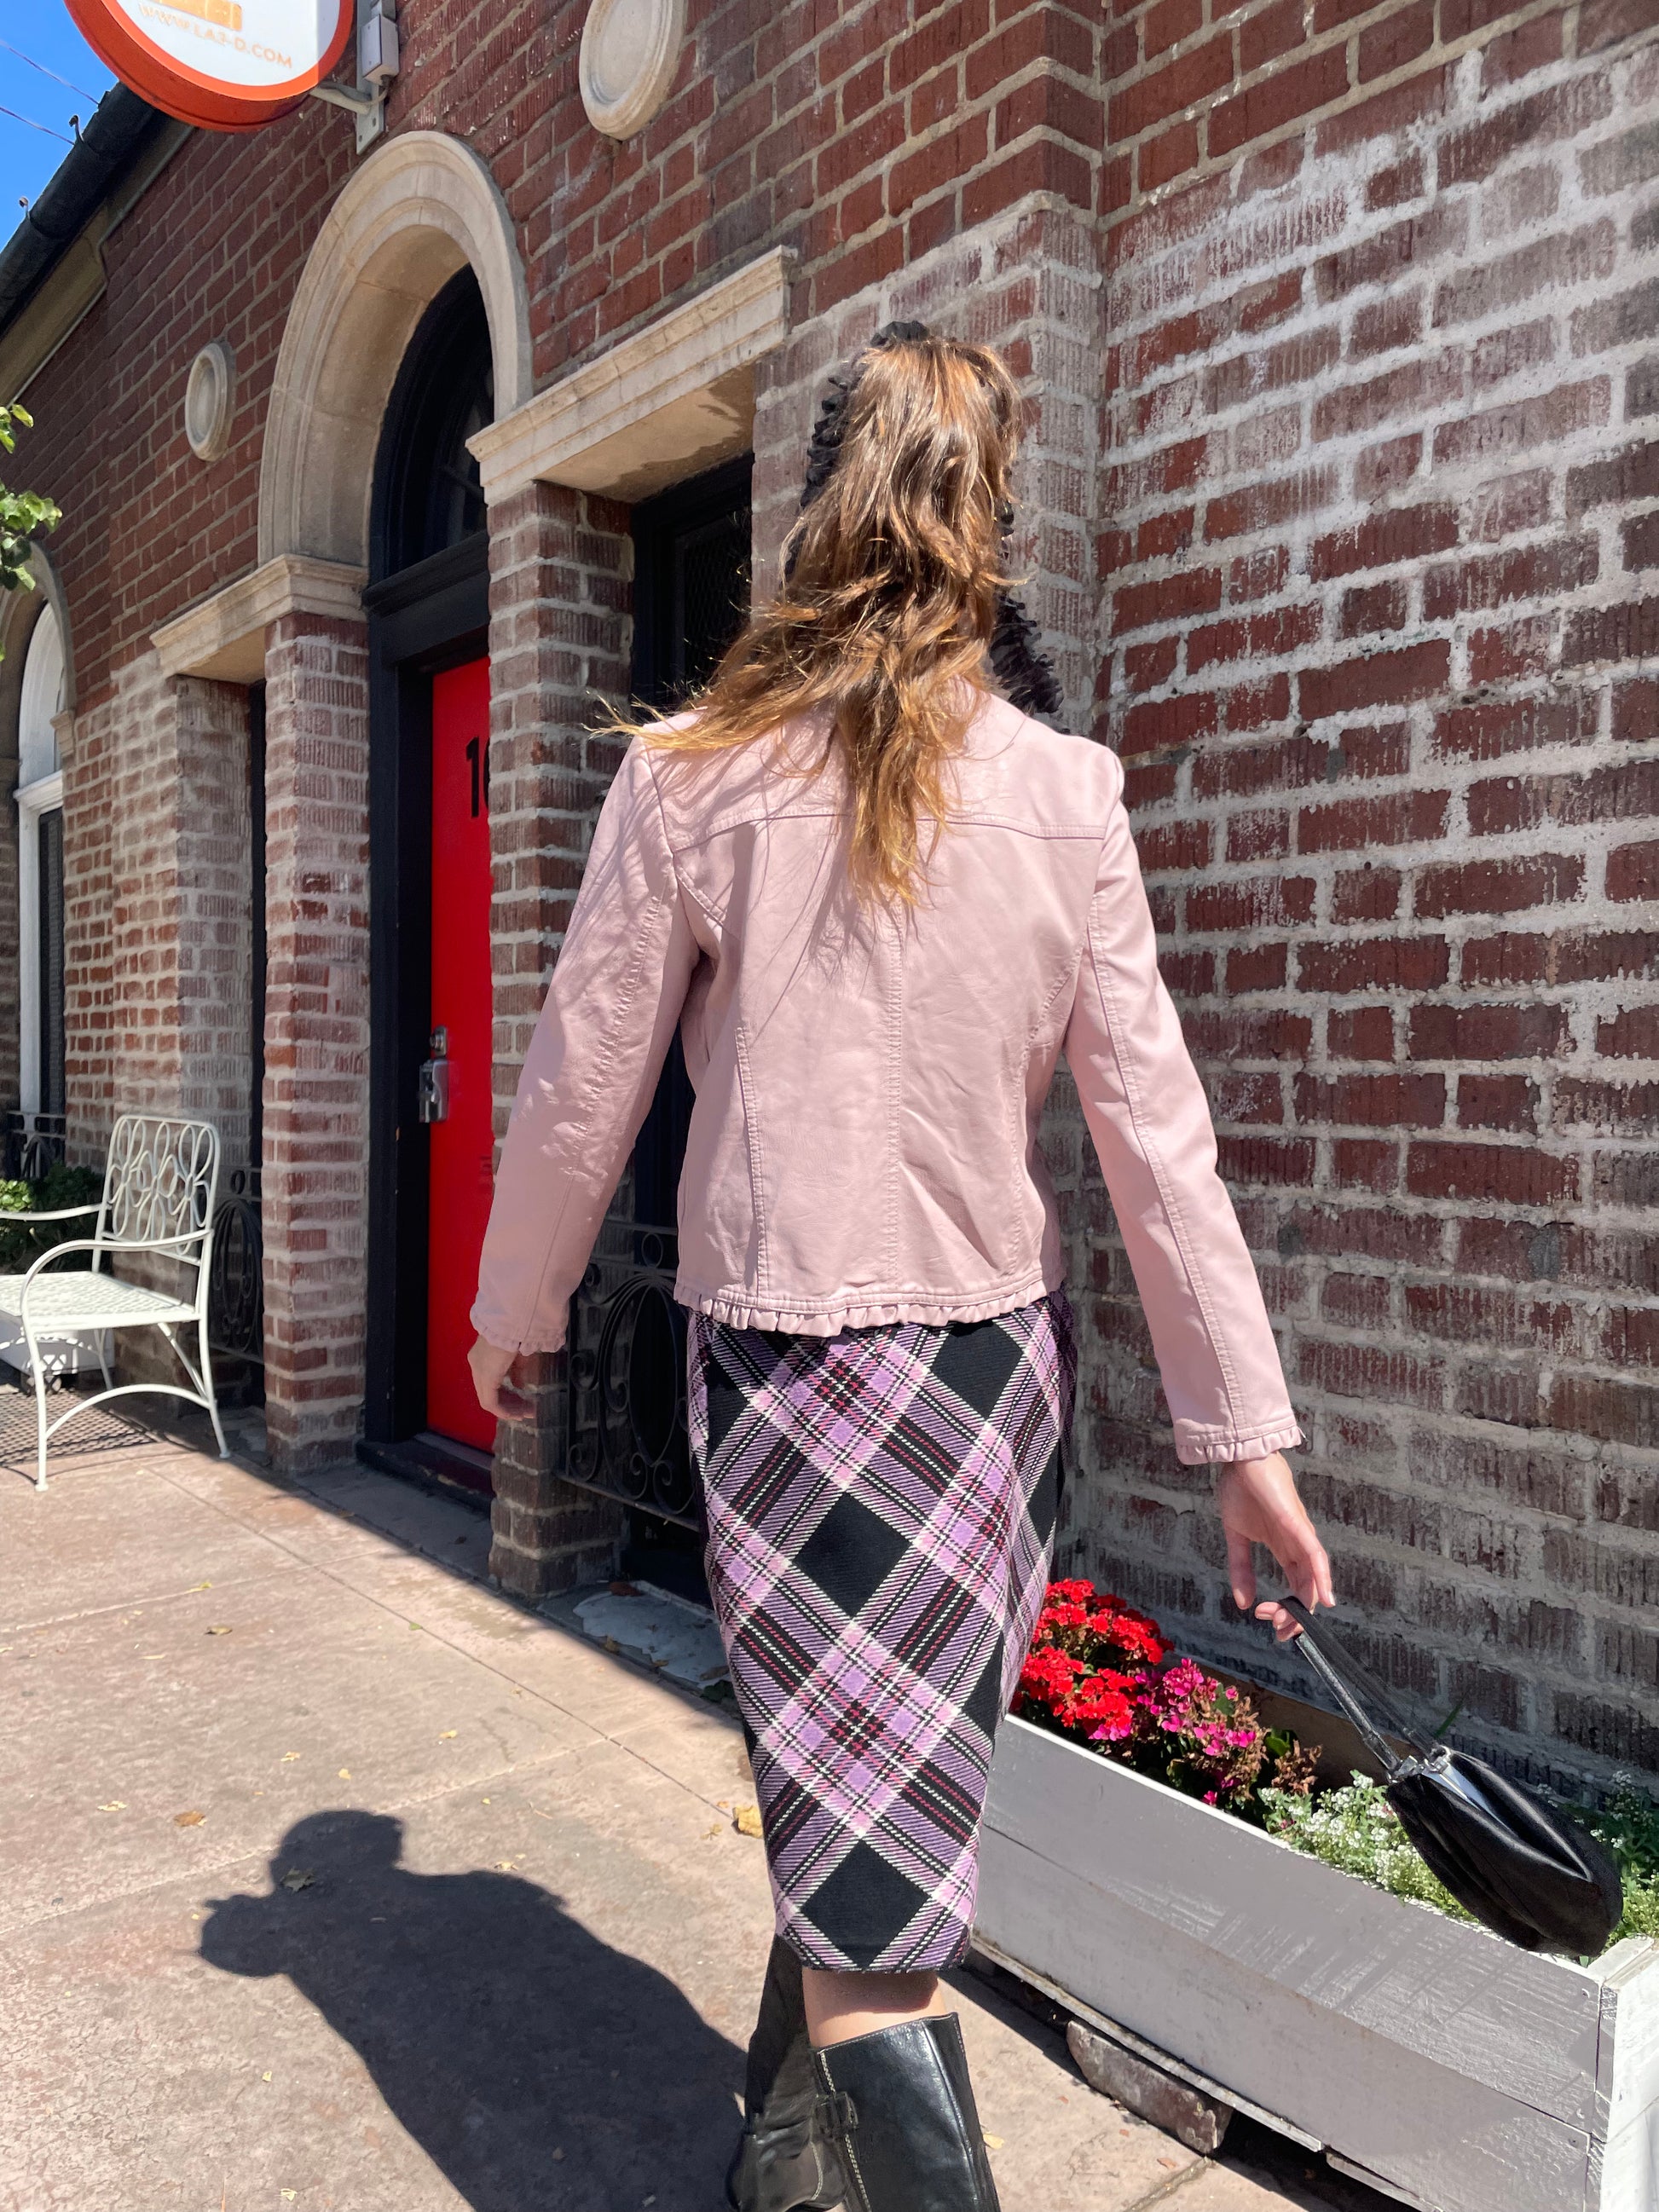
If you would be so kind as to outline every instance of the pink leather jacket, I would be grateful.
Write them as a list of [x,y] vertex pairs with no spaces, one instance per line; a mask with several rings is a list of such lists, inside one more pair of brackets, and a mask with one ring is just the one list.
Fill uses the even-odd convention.
[[524,1069],[500,1167],[472,1321],[501,1348],[555,1351],[564,1342],[568,1305],[647,1110],[676,1025],[696,1095],[679,1199],[679,1299],[730,1324],[817,1334],[885,1322],[972,1320],[1013,1310],[1061,1284],[1066,1273],[1054,1195],[1036,1140],[1041,1112],[1062,1050],[1073,1075],[1147,1315],[1183,1462],[1256,1456],[1299,1440],[1255,1273],[1222,1182],[1205,1098],[1156,965],[1154,937],[1113,754],[990,700],[977,717],[956,769],[957,799],[932,859],[930,890],[909,914],[859,906],[846,880],[844,786],[836,761],[814,776],[798,764],[823,758],[822,738],[803,726],[787,743],[698,756],[633,744],[605,804],[568,935]]

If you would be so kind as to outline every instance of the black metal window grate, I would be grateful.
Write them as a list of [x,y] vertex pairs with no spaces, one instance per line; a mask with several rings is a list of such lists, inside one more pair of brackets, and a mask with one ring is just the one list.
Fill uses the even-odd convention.
[[706,682],[744,620],[749,605],[751,527],[747,502],[740,508],[678,537],[672,548],[675,619],[672,637],[678,665],[674,671],[675,687],[682,697]]
[[65,1107],[64,945],[64,895],[63,811],[56,808],[38,817],[40,1111],[49,1116],[63,1115]]
[[568,1479],[683,1528],[699,1527],[697,1486],[690,1460],[685,1397],[686,1316],[672,1296],[678,1249],[673,1231],[642,1226],[613,1216],[603,1224],[592,1259],[572,1302],[568,1341],[569,1406]]

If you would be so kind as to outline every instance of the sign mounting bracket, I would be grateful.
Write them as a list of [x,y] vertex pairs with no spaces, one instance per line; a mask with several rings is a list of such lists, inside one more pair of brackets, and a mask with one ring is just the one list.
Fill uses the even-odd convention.
[[329,80],[310,88],[312,97],[352,112],[356,118],[356,152],[362,154],[384,133],[386,92],[391,81],[398,73],[400,59],[396,0],[356,0],[357,83],[351,87]]

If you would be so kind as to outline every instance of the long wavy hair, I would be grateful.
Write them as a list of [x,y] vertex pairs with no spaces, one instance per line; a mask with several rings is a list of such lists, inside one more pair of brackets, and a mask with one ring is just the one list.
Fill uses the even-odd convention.
[[786,544],[782,591],[756,611],[682,720],[641,726],[647,741],[665,750],[705,753],[750,743],[812,715],[824,726],[826,750],[839,750],[850,798],[849,870],[860,895],[913,905],[926,868],[922,823],[937,836],[948,818],[950,768],[984,692],[1001,689],[1027,708],[1053,712],[1059,690],[1005,573],[1020,401],[1002,359],[989,348],[933,336],[918,325],[890,325],[832,386],[815,428],[801,514]]

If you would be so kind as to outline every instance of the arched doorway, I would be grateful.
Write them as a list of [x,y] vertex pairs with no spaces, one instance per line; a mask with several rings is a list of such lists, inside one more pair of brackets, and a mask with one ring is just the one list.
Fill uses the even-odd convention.
[[[286,1468],[328,1464],[366,1441],[373,1450],[419,1433],[425,1419],[423,1352],[410,1353],[413,1271],[424,1287],[423,1223],[408,1218],[410,1142],[418,1058],[402,1049],[412,1024],[405,901],[420,902],[430,859],[405,867],[416,779],[404,773],[406,755],[429,743],[431,675],[414,668],[410,629],[482,641],[486,594],[482,544],[441,577],[410,556],[408,513],[399,544],[375,495],[391,467],[390,426],[407,423],[414,362],[427,356],[432,306],[458,275],[471,270],[484,304],[494,411],[510,415],[532,395],[528,298],[514,224],[488,166],[466,143],[440,131],[409,131],[377,145],[342,189],[301,269],[271,380],[261,459],[256,583],[279,611],[265,617],[268,982],[263,1162],[267,1412],[273,1457]],[[476,538],[464,504],[459,537]]]
[[369,531],[370,798],[372,1008],[370,1240],[366,1434],[370,1445],[488,1492],[495,1424],[477,1408],[465,1362],[471,1299],[492,1188],[493,1123],[487,538],[484,502],[467,440],[494,417],[492,353],[483,295],[470,267],[451,278],[429,305],[410,340],[385,416],[376,459]]

